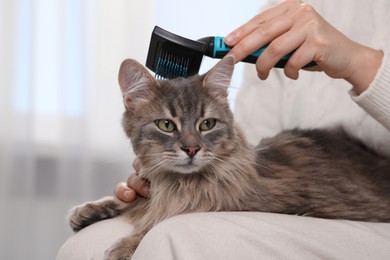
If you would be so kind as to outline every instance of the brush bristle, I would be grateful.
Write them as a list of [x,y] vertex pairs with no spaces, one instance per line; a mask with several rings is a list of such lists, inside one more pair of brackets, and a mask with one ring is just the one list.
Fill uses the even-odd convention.
[[186,77],[194,75],[198,73],[202,60],[205,49],[207,46],[205,43],[191,40],[171,33],[156,26],[153,31],[149,47],[146,63],[146,67],[153,71],[158,79],[172,79],[178,77]]
[[168,51],[162,50],[159,57],[158,57],[156,70],[155,73],[155,77],[159,79],[170,79],[178,77],[185,77],[189,76],[189,72],[188,67],[189,63],[189,59],[190,58],[177,55],[174,54]]

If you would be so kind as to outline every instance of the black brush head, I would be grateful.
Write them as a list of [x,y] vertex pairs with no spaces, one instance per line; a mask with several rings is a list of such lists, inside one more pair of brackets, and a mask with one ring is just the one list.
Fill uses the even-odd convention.
[[187,77],[198,73],[202,60],[204,54],[207,47],[206,43],[191,40],[171,33],[155,25],[151,38],[146,64],[147,67],[154,72],[157,78],[161,78],[170,79],[178,77]]

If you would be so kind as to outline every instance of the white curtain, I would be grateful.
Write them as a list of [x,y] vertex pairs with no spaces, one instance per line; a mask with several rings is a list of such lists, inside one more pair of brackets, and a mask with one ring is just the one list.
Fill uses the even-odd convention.
[[105,195],[111,195],[117,182],[125,179],[130,172],[133,156],[129,143],[122,130],[120,123],[123,106],[117,80],[117,74],[121,61],[128,57],[144,62],[154,22],[154,1],[103,0],[99,1],[59,0],[0,0],[0,188],[1,199],[0,242],[1,259],[53,259],[60,245],[71,232],[63,220],[68,208],[85,200],[96,199]]
[[[53,259],[60,246],[71,233],[63,217],[71,206],[112,194],[116,183],[125,179],[131,171],[131,164],[134,158],[130,145],[122,130],[120,122],[123,106],[117,80],[118,69],[122,60],[129,57],[145,63],[152,29],[157,24],[168,30],[193,39],[216,34],[223,35],[250,18],[257,11],[261,1],[214,1],[142,0],[0,0],[0,220],[0,259]],[[213,64],[206,60],[203,72]],[[239,76],[235,81],[237,87],[240,81]]]

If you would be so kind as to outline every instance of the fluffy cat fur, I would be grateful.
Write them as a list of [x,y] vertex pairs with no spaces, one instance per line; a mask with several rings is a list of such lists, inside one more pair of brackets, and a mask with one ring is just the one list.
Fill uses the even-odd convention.
[[165,219],[178,214],[203,211],[259,211],[337,219],[345,219],[378,222],[390,222],[390,160],[375,154],[340,130],[302,130],[296,129],[282,132],[274,137],[262,140],[255,148],[248,145],[239,127],[235,123],[227,101],[228,90],[234,66],[233,58],[224,58],[206,75],[168,80],[155,80],[142,65],[133,60],[126,60],[122,63],[119,74],[119,83],[124,99],[125,111],[123,117],[123,126],[142,165],[139,175],[150,180],[151,199],[139,197],[133,203],[127,204],[111,196],[73,208],[69,218],[70,226],[75,231],[100,220],[125,214],[135,227],[134,233],[118,241],[106,253],[106,259],[130,259],[143,236],[155,225]]

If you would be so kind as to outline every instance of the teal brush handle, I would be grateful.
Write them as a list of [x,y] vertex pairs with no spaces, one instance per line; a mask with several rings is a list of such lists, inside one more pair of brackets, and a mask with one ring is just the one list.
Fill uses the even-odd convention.
[[[217,58],[222,59],[232,48],[226,45],[223,37],[215,37],[208,37],[200,39],[201,42],[206,43],[208,47],[205,53],[205,55],[213,58]],[[258,58],[263,52],[267,48],[268,44],[261,48],[251,54],[241,61],[255,64]],[[282,57],[282,59],[275,64],[274,67],[279,68],[284,68],[284,67],[288,60],[291,56],[293,52],[292,52]],[[309,63],[303,67],[309,67],[317,65],[314,61]]]

